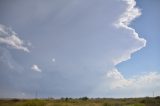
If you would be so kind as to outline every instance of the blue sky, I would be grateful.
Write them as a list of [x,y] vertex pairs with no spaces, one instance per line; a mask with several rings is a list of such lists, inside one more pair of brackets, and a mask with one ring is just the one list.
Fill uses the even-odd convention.
[[159,64],[159,49],[158,45],[159,36],[158,27],[159,29],[158,12],[158,0],[138,1],[131,0],[80,0],[33,0],[1,0],[0,3],[0,66],[0,97],[15,97],[32,98],[35,96],[35,92],[38,92],[38,97],[80,97],[84,96],[93,97],[130,97],[151,96],[153,90],[157,94],[159,94],[160,85],[158,82],[160,81]]

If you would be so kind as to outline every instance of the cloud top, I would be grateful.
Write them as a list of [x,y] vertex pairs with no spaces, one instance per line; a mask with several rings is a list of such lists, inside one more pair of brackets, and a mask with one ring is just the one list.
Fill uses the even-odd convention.
[[136,41],[139,46],[136,47],[126,51],[122,56],[118,56],[120,57],[114,59],[113,62],[116,65],[131,58],[131,54],[141,49],[146,46],[146,42],[147,42],[144,38],[140,38],[137,32],[133,28],[129,27],[129,25],[133,20],[141,15],[141,13],[140,9],[136,7],[136,1],[134,0],[121,0],[127,4],[127,6],[125,12],[123,13],[122,14],[118,20],[113,24],[118,28],[124,28],[132,33],[130,36],[134,37],[132,38],[138,41]]

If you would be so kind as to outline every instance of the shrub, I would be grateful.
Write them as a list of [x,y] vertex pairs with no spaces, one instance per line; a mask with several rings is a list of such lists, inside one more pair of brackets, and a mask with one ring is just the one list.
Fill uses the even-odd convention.
[[88,100],[90,98],[86,97],[83,97],[79,99],[83,100]]
[[156,96],[155,99],[160,99],[160,96]]

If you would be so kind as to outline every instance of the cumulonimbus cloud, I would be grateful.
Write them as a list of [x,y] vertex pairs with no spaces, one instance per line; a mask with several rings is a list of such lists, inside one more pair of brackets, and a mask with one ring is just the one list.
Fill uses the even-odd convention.
[[0,43],[3,44],[4,44],[16,49],[25,51],[26,52],[30,52],[28,48],[25,46],[24,41],[20,39],[17,35],[12,29],[0,24]]
[[[136,76],[131,76],[130,78],[126,78],[116,67],[116,65],[131,58],[132,54],[146,46],[146,40],[139,37],[138,33],[133,28],[129,27],[131,21],[141,15],[141,11],[137,8],[135,0],[87,0],[71,0],[62,2],[52,0],[54,1],[35,1],[31,2],[31,6],[29,1],[15,2],[13,8],[14,12],[8,11],[9,17],[12,13],[10,20],[18,26],[29,26],[27,30],[32,32],[29,38],[34,41],[35,46],[34,51],[30,56],[32,58],[21,57],[20,61],[24,60],[23,65],[25,66],[28,60],[34,62],[38,61],[43,64],[43,73],[38,74],[34,72],[41,72],[42,70],[40,66],[33,64],[30,68],[33,72],[34,73],[25,70],[27,73],[16,81],[10,81],[15,84],[14,88],[21,88],[25,94],[34,96],[32,90],[39,88],[41,92],[41,96],[47,97],[49,96],[60,97],[64,96],[77,97],[83,96],[102,97],[124,97],[137,96],[136,91],[140,96],[149,95],[147,90],[151,90],[151,87],[156,88],[160,88],[158,82],[160,81],[159,74],[154,72],[143,75]],[[26,47],[24,43],[20,43],[9,44],[3,41],[3,44],[8,45],[14,48],[25,51],[26,50],[18,47]],[[0,36],[0,38],[11,39],[16,39],[16,37],[11,37],[11,34],[1,29],[0,33],[3,33],[10,36]],[[53,55],[58,61],[54,67],[51,58]],[[4,74],[5,80],[9,79],[8,74]],[[41,22],[41,26],[37,26],[34,22],[38,23]],[[32,8],[28,8],[28,5],[36,9],[32,12]],[[17,16],[21,15],[20,20],[17,21]],[[12,75],[13,79],[17,78],[16,74]],[[25,28],[23,27],[24,33],[28,33]],[[37,21],[42,16],[43,21]],[[37,40],[34,35],[39,35]],[[17,86],[17,81],[24,81],[19,83]],[[46,10],[42,12],[42,7]],[[23,85],[28,81],[28,85]],[[45,25],[45,30],[39,30],[44,28]],[[155,85],[152,85],[154,81]]]
[[[149,90],[153,89],[155,90],[155,87],[159,88],[160,86],[160,85],[156,83],[154,82],[159,82],[160,80],[159,75],[160,77],[160,74],[157,72],[152,72],[141,75],[135,76],[130,77],[132,78],[125,78],[121,73],[116,67],[116,65],[122,63],[120,62],[126,61],[131,58],[131,56],[132,54],[146,46],[146,42],[147,42],[144,38],[140,38],[137,32],[133,28],[129,27],[130,23],[136,18],[140,16],[142,14],[139,8],[135,7],[136,5],[136,1],[134,0],[122,0],[127,3],[128,7],[127,6],[126,10],[114,24],[116,28],[121,29],[119,30],[124,29],[132,32],[132,34],[131,34],[133,38],[134,39],[139,42],[140,45],[135,48],[128,50],[121,55],[116,58],[113,59],[113,61],[114,67],[109,71],[108,71],[106,76],[104,79],[106,80],[106,84],[102,84],[99,90],[99,91],[106,88],[107,89],[110,91],[108,92],[112,91],[116,93],[118,94],[116,95],[122,95],[119,97],[129,96],[133,96],[128,93],[131,91],[135,92],[134,93],[134,96],[138,96],[149,94],[150,92]],[[150,88],[152,87],[154,83],[155,83],[156,86],[154,86],[154,88]]]

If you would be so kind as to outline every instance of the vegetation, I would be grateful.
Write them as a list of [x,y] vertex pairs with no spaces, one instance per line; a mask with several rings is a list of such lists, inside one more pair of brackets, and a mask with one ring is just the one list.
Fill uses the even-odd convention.
[[87,97],[83,97],[78,99],[69,98],[53,99],[54,98],[48,99],[1,99],[0,102],[0,106],[160,106],[160,97],[150,98],[151,97],[141,98],[131,98],[117,99],[101,98],[92,99]]

